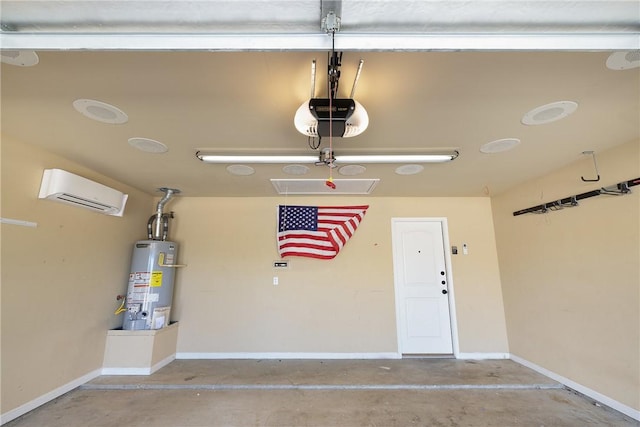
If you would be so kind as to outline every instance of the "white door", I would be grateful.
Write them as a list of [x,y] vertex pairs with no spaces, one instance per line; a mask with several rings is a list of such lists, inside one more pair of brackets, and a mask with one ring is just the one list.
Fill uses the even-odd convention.
[[416,219],[393,219],[392,230],[395,284],[399,350],[403,354],[453,354],[451,322],[449,304],[449,295],[442,222],[438,220]]

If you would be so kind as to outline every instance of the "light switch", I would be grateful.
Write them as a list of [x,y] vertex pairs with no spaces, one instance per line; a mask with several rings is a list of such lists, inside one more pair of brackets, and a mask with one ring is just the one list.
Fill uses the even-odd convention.
[[279,284],[279,280],[278,276],[274,276],[273,279],[273,285],[277,285]]
[[463,246],[463,255],[468,255],[468,247],[466,243],[464,243]]

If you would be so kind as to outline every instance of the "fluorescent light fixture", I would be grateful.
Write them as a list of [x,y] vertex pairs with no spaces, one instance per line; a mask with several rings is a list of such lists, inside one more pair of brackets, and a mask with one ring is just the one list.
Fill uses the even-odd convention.
[[443,153],[433,154],[387,154],[365,155],[335,155],[335,162],[338,163],[439,163],[451,161],[458,157],[459,153],[455,150],[454,152],[442,154]]
[[315,163],[319,160],[317,155],[254,155],[232,154],[218,154],[197,152],[196,157],[206,163],[268,163]]
[[[220,163],[224,164],[235,163],[239,163],[243,164],[250,163],[277,164],[284,163],[323,163],[322,154],[318,155],[271,155],[241,154],[224,154],[201,152],[196,152],[196,157],[206,163]],[[450,152],[426,154],[384,154],[362,155],[335,155],[335,163],[385,163],[389,164],[396,163],[439,163],[451,161],[458,157],[459,153],[455,151]]]

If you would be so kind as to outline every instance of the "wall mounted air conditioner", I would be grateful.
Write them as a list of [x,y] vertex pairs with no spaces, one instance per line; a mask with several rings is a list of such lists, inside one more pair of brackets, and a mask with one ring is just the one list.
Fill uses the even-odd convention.
[[39,199],[46,199],[92,210],[104,214],[118,216],[122,216],[128,196],[114,189],[82,177],[60,169],[46,169],[44,171],[39,194]]

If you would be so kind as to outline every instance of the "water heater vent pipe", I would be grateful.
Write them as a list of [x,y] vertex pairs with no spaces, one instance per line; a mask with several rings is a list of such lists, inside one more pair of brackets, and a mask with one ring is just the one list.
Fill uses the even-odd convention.
[[[150,217],[147,225],[148,233],[148,238],[154,240],[166,240],[168,235],[168,221],[170,217],[173,217],[173,214],[164,214],[163,211],[165,204],[171,199],[173,195],[181,193],[179,189],[175,189],[163,187],[157,190],[161,191],[165,193],[164,197],[157,204],[156,214]],[[153,224],[155,220],[155,229]]]

